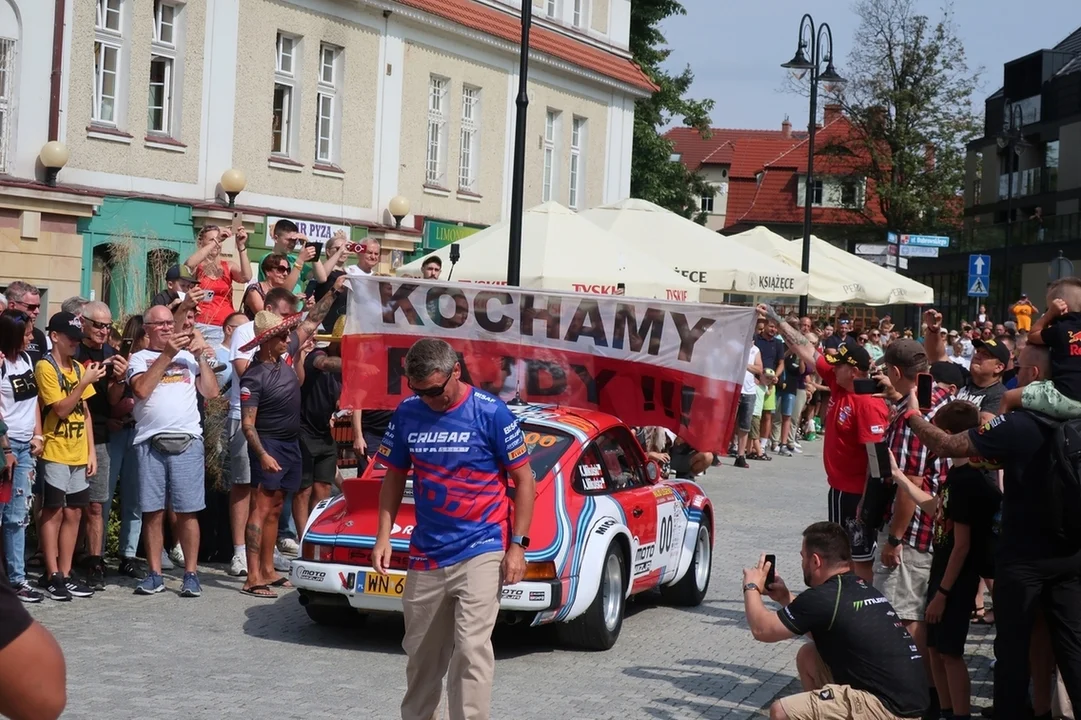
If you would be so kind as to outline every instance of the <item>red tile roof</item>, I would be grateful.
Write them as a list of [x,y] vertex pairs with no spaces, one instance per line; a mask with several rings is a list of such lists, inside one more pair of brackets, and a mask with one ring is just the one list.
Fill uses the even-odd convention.
[[[531,30],[530,45],[532,50],[544,53],[638,88],[649,93],[655,92],[658,88],[644,71],[632,60],[571,38],[551,30],[534,25]],[[484,5],[472,0],[397,0],[400,4],[412,7],[470,28],[516,43],[521,41],[521,21],[517,15]]]
[[673,143],[675,152],[681,154],[683,163],[692,170],[696,170],[704,164],[729,164],[742,152],[745,145],[757,145],[761,143],[774,143],[778,154],[791,145],[806,136],[806,132],[793,132],[788,137],[780,130],[712,129],[710,138],[703,138],[694,128],[678,127],[665,132],[665,137]]

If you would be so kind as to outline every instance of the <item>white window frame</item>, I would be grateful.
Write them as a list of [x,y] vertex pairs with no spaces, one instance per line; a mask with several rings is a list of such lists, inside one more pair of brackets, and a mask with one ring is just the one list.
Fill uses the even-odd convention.
[[478,176],[480,129],[481,105],[481,88],[463,84],[462,89],[462,106],[459,151],[458,189],[467,192],[476,193]]
[[[275,43],[275,68],[272,101],[272,117],[271,156],[291,157],[296,146],[295,142],[298,94],[298,72],[300,39],[287,33],[277,31]],[[275,133],[275,106],[274,95],[278,94],[280,86],[283,99],[281,107],[281,125]],[[275,136],[278,136],[278,145],[275,149]]]
[[[152,71],[148,82],[147,134],[177,137],[178,117],[177,108],[178,80],[182,77],[178,49],[182,12],[181,6],[167,0],[154,0],[154,26],[151,47],[151,70],[155,62],[161,62],[165,68],[160,106],[152,104],[154,82]],[[160,108],[161,116],[160,125],[155,126],[153,112],[154,108]],[[163,23],[166,7],[172,10],[171,23]],[[170,31],[168,40],[162,40],[162,28],[168,26]]]
[[6,172],[8,159],[8,148],[13,146],[14,104],[16,76],[17,40],[13,38],[0,37],[0,173]]
[[572,0],[572,24],[575,28],[584,29],[588,26],[588,4],[589,0]]
[[[177,37],[177,19],[180,13],[180,9],[175,3],[164,0],[155,0],[154,15],[154,30],[153,43],[175,48]],[[166,9],[170,9],[172,12],[171,22],[167,23],[163,22]],[[170,28],[170,38],[166,40],[162,38],[162,29],[167,26]]]
[[425,185],[443,189],[447,188],[448,105],[449,101],[448,91],[450,82],[448,78],[432,74],[429,79],[428,94],[428,116],[425,165]]
[[[91,114],[92,122],[115,127],[119,126],[122,106],[123,54],[125,17],[123,0],[97,0],[94,48],[94,81],[92,87],[92,107]],[[108,74],[112,74],[112,95],[105,95],[105,81]],[[107,116],[103,111],[105,99],[111,99],[111,113]],[[111,54],[115,60],[110,70],[104,60]]]
[[714,214],[716,190],[716,188],[713,188],[714,192],[707,194],[703,194],[700,198],[700,211],[710,215]]
[[319,51],[319,59],[317,71],[315,148],[315,158],[317,163],[327,165],[337,165],[340,158],[341,107],[340,96],[342,85],[342,48],[326,43],[321,43]]
[[544,157],[542,185],[542,202],[547,202],[552,200],[558,195],[557,154],[560,120],[561,113],[557,110],[546,109],[544,135],[542,136]]
[[812,207],[817,206],[824,206],[825,194],[825,184],[821,178],[814,178],[811,182],[811,191]]
[[583,161],[587,130],[587,122],[585,118],[574,116],[572,122],[570,156],[568,208],[579,210],[584,197],[584,168]]

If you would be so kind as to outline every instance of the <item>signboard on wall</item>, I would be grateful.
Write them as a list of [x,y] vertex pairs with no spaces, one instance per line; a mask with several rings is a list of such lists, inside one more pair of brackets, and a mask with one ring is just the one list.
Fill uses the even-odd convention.
[[[296,224],[300,233],[308,238],[309,240],[326,243],[339,231],[343,232],[347,238],[351,238],[351,230],[349,226],[310,220],[298,220],[291,218],[287,218]],[[273,229],[276,222],[282,218],[278,216],[266,216],[266,227],[265,246],[271,249],[274,245]]]
[[423,229],[423,247],[427,250],[437,250],[450,244],[459,241],[464,238],[479,232],[482,228],[478,227],[462,225],[456,223],[431,220],[426,220]]

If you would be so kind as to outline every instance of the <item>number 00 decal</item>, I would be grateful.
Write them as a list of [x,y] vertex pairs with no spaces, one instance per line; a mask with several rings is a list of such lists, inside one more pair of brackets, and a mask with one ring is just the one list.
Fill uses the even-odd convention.
[[526,434],[524,439],[526,444],[531,447],[539,445],[543,448],[551,447],[556,443],[557,439],[554,435],[547,434],[545,435],[535,432],[530,432]]
[[660,518],[657,547],[660,553],[668,553],[672,550],[673,536],[673,518],[670,516]]

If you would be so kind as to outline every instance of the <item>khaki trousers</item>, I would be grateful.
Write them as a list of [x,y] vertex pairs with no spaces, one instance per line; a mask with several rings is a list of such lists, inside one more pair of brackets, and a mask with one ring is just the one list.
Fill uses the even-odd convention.
[[403,647],[407,655],[407,690],[401,706],[402,720],[439,720],[438,712],[444,676],[447,676],[448,716],[450,720],[488,720],[495,665],[491,636],[497,617],[501,593],[501,564],[504,553],[500,551],[483,554],[454,565],[429,571],[412,571],[408,573],[403,598],[405,629]]

